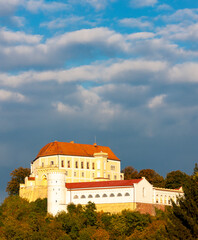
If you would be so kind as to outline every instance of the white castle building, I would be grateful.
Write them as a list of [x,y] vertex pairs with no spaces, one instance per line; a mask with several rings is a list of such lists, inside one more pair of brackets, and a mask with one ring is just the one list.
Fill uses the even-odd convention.
[[98,211],[110,212],[113,213],[120,212],[125,209],[136,210],[145,213],[155,214],[155,208],[159,208],[164,209],[165,206],[171,204],[171,199],[176,202],[178,197],[183,195],[182,188],[178,189],[165,189],[153,187],[144,177],[140,179],[124,180],[124,176],[121,172],[120,159],[113,153],[109,147],[94,145],[60,142],[55,141],[44,146],[39,152],[37,156],[31,163],[31,175],[25,178],[25,183],[20,185],[20,196],[34,202],[38,198],[43,198],[47,197],[48,205],[48,212],[54,215],[61,211],[66,211],[68,204],[72,203],[85,205],[90,201],[95,203]]

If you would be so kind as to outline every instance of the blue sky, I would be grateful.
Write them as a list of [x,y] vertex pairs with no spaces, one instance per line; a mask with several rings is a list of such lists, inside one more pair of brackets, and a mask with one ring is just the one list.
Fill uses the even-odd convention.
[[151,168],[164,176],[169,172],[178,169],[191,174],[198,159],[198,59],[198,1],[186,0],[163,1],[157,0],[74,0],[62,1],[28,0],[0,0],[0,166],[1,182],[0,186],[1,200],[5,195],[5,188],[11,171],[21,166],[29,167],[30,161],[34,159],[41,147],[54,140],[63,141],[74,141],[80,143],[93,144],[96,135],[97,144],[110,146],[115,153],[122,161],[122,168],[130,165],[138,169]]

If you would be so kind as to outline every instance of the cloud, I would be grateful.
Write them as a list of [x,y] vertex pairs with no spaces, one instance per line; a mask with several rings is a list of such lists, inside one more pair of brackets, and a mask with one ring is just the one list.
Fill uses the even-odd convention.
[[52,12],[57,11],[64,10],[68,9],[69,6],[67,4],[60,2],[55,1],[53,2],[46,2],[43,0],[30,0],[26,2],[25,7],[28,10],[33,13],[36,13],[40,11],[45,11]]
[[69,16],[71,17],[61,18],[56,18],[56,19],[49,22],[45,22],[40,24],[41,27],[48,27],[50,29],[57,29],[61,28],[68,27],[75,25],[79,27],[79,25],[87,25],[91,26],[95,25],[94,22],[90,22],[86,20],[85,19],[84,17],[80,16]]
[[194,62],[185,62],[187,63],[177,64],[170,69],[168,73],[168,77],[170,82],[180,83],[184,82],[189,83],[198,83],[198,63]]
[[129,34],[127,37],[127,39],[133,40],[137,40],[146,39],[153,38],[155,37],[155,33],[149,32],[136,32],[138,33]]
[[24,4],[24,0],[0,0],[0,16],[6,16],[11,14],[16,10],[19,5],[23,5]]
[[125,18],[123,19],[122,19],[119,21],[120,23],[121,24],[128,27],[137,28],[150,28],[152,27],[152,23],[148,21],[144,21],[143,18]]
[[183,24],[171,24],[166,26],[166,27],[159,29],[157,35],[160,35],[167,39],[185,41],[190,41],[190,42],[194,41],[194,42],[198,40],[198,23],[196,23],[194,24],[187,25]]
[[24,102],[26,101],[26,97],[23,95],[17,92],[13,92],[1,89],[0,90],[0,102]]
[[164,20],[166,22],[176,23],[180,23],[196,21],[198,20],[198,9],[191,9],[188,8],[184,9],[180,9],[176,11],[172,14],[160,16],[160,18]]
[[148,107],[153,109],[154,108],[162,107],[164,104],[164,99],[166,98],[166,94],[162,94],[158,96],[156,96],[149,101],[148,106]]
[[42,37],[43,36],[37,35],[33,35],[27,34],[23,32],[15,31],[17,32],[10,31],[4,28],[3,28],[1,29],[0,30],[0,44],[13,45],[24,44],[28,44],[33,45],[37,44],[41,41]]
[[[10,45],[6,46],[0,46],[0,58],[4,59],[3,63],[0,65],[0,69],[4,70],[17,69],[31,67],[47,68],[54,67],[60,67],[64,66],[68,59],[69,60],[91,58],[95,57],[99,55],[110,56],[115,56],[120,53],[128,54],[130,47],[130,43],[126,42],[122,35],[106,28],[95,28],[91,29],[84,29],[72,32],[67,33],[57,36],[53,37],[49,39],[44,43],[38,43],[32,46],[26,44],[22,44],[15,46]],[[14,41],[15,37],[19,43],[24,41],[29,42],[37,42],[42,38],[39,36],[33,36],[20,33],[14,33],[2,31],[2,39],[7,39],[8,43],[13,40],[8,36],[12,35]]]
[[67,104],[68,103],[58,102],[52,104],[52,105],[55,109],[55,110],[61,114],[67,115],[67,117],[72,119],[75,117],[80,118],[83,122],[84,120],[93,122],[94,120],[94,125],[97,124],[101,124],[97,127],[100,129],[104,129],[116,116],[119,116],[121,110],[119,105],[103,99],[92,89],[88,90],[80,86],[76,89],[78,90],[70,96],[72,99],[76,99],[76,102],[71,105]]
[[133,7],[137,8],[148,7],[153,7],[156,3],[157,5],[158,0],[131,0],[130,5]]
[[68,2],[72,5],[77,4],[88,5],[86,4],[90,5],[98,11],[103,10],[105,9],[110,2],[113,2],[117,0],[71,0]]
[[42,71],[43,72],[29,71],[13,75],[4,73],[0,73],[0,85],[4,86],[15,87],[25,84],[36,82],[45,82],[54,81],[60,83],[65,83],[91,82],[100,82],[121,81],[125,78],[125,81],[136,81],[142,77],[140,76],[146,76],[149,81],[149,74],[152,79],[156,78],[158,74],[162,74],[167,68],[167,63],[162,61],[156,61],[134,60],[120,60],[114,63],[108,62],[97,63],[90,65],[86,65],[73,68],[66,70]]
[[10,19],[12,24],[13,24],[19,27],[23,27],[25,25],[26,21],[27,20],[23,17],[19,16],[12,16]]
[[162,4],[157,6],[157,10],[162,11],[170,11],[174,9],[169,5],[167,4]]

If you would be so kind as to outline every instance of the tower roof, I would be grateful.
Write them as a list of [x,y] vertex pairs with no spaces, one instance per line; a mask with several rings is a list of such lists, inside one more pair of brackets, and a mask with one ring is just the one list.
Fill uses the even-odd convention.
[[89,157],[93,157],[94,153],[96,153],[103,152],[108,154],[108,159],[115,160],[120,160],[112,151],[109,147],[104,146],[100,146],[96,144],[92,145],[75,143],[73,142],[67,143],[69,142],[61,142],[56,141],[49,143],[42,148],[41,149],[35,159],[35,160],[40,157],[55,155],[63,155],[78,156]]

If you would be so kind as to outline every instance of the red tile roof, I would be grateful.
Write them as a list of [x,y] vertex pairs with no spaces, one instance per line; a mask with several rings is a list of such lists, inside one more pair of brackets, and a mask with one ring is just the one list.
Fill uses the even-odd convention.
[[97,144],[91,145],[85,144],[81,144],[70,142],[71,143],[54,141],[54,142],[49,143],[42,148],[39,152],[35,159],[35,160],[40,157],[46,156],[57,155],[67,155],[76,156],[93,157],[93,154],[96,153],[103,152],[108,154],[108,159],[117,160],[119,160],[109,147],[96,145]]
[[28,177],[29,182],[30,181],[34,181],[35,179],[35,177]]
[[136,183],[138,183],[143,179],[133,179],[129,180],[123,180],[107,181],[90,182],[83,182],[71,183],[67,183],[65,184],[66,188],[70,189],[81,188],[92,188],[105,187],[128,186],[132,186]]

